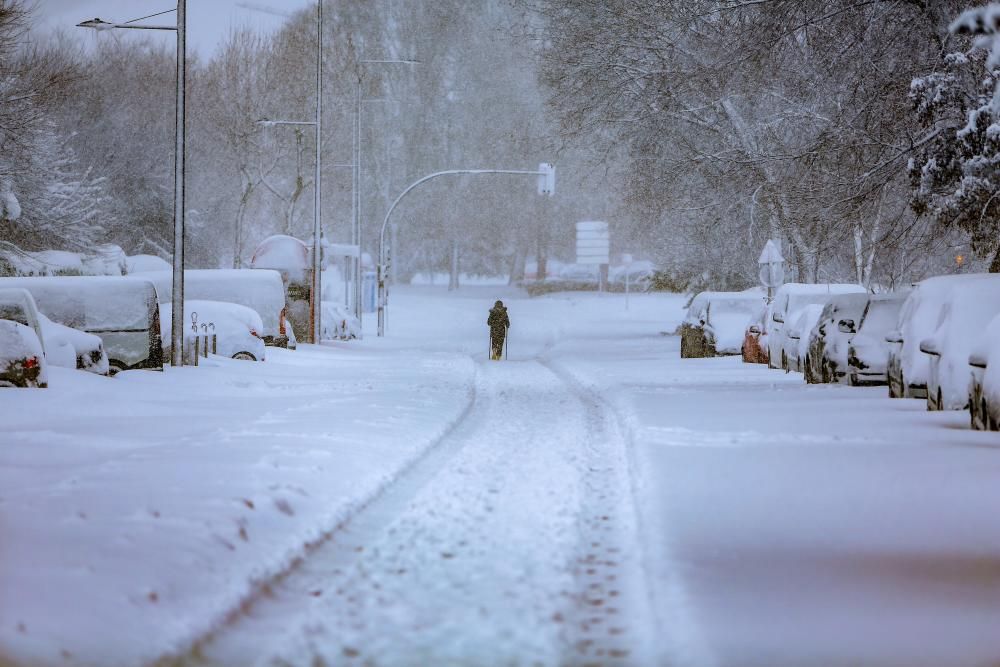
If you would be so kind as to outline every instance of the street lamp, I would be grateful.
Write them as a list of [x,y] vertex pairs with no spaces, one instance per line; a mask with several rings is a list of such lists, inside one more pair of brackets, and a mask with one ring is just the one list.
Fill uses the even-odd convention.
[[[356,245],[359,249],[359,256],[354,262],[354,313],[360,325],[362,318],[362,271],[360,250],[361,246],[361,180],[362,148],[361,116],[362,110],[362,76],[360,66],[357,73],[354,150],[353,163],[354,163],[353,204],[352,244]],[[357,61],[358,65],[375,64],[394,64],[419,65],[420,61],[409,59],[362,59]]]
[[[175,157],[174,186],[174,240],[172,272],[171,367],[183,367],[184,313],[184,264],[185,196],[184,186],[185,170],[185,108],[186,58],[186,0],[177,0],[176,9],[162,12],[119,24],[96,18],[81,22],[77,26],[102,31],[116,29],[167,30],[176,32],[176,72]],[[176,26],[141,25],[134,22],[176,11]]]
[[317,38],[316,61],[316,105],[314,121],[292,121],[261,119],[256,122],[266,127],[279,125],[312,126],[316,127],[313,243],[312,260],[313,272],[310,292],[312,332],[312,343],[319,344],[321,337],[321,287],[322,283],[321,276],[322,265],[321,228],[322,217],[321,210],[321,165],[322,114],[323,30],[323,21],[322,0],[317,0]]

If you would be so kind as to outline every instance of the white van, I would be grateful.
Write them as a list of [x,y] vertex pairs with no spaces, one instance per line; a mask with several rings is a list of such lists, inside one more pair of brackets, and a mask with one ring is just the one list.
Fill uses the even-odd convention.
[[[267,345],[287,347],[291,336],[285,317],[285,293],[280,273],[274,270],[258,269],[189,269],[184,272],[184,299],[235,303],[253,309],[260,315],[263,325],[261,336]],[[150,280],[155,284],[159,304],[171,303],[172,287],[172,271],[155,271],[132,274],[134,276]]]
[[70,277],[14,277],[0,278],[0,288],[18,287],[26,289],[33,297],[39,311],[54,322],[101,337],[112,372],[134,369],[163,370],[163,359],[156,291],[151,281],[132,278],[95,276],[74,276]]
[[771,325],[768,335],[769,368],[782,368],[782,353],[785,347],[787,331],[803,308],[811,304],[824,304],[835,294],[864,293],[868,292],[863,286],[855,284],[818,284],[786,283],[777,290],[772,304]]

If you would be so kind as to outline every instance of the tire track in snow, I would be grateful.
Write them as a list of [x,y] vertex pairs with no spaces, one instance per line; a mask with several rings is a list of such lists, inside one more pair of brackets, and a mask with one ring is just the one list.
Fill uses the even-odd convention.
[[628,441],[613,410],[600,396],[586,388],[562,368],[548,360],[542,363],[565,384],[587,408],[589,438],[586,443],[586,467],[583,472],[585,488],[580,519],[580,550],[574,573],[578,583],[571,612],[571,652],[567,657],[567,664],[580,665],[622,666],[651,664],[652,614],[642,563]]
[[477,369],[476,396],[460,423],[427,454],[369,504],[346,521],[292,571],[268,583],[258,597],[206,637],[174,665],[464,664],[617,665],[646,664],[647,614],[642,587],[625,442],[609,407],[562,372],[536,361],[485,364]]
[[261,645],[269,636],[273,642],[287,631],[280,622],[286,613],[293,617],[301,611],[302,600],[319,597],[330,579],[349,566],[362,550],[365,539],[389,522],[456,452],[465,442],[454,435],[466,427],[476,407],[478,379],[474,378],[470,400],[462,413],[441,437],[399,473],[396,479],[378,491],[366,502],[359,504],[350,515],[316,541],[306,545],[304,554],[287,568],[254,582],[253,588],[240,605],[230,611],[220,622],[175,655],[165,656],[151,663],[155,667],[200,667],[212,665],[248,666],[256,663]]

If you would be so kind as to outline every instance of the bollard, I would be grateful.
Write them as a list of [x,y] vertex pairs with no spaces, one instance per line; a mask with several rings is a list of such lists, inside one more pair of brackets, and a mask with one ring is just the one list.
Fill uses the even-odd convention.
[[198,366],[199,350],[200,336],[186,337],[184,348],[184,364],[191,366]]
[[209,327],[212,332],[211,335],[211,346],[213,355],[217,354],[217,335],[215,332],[215,328],[214,323],[209,323]]
[[202,356],[207,358],[208,354],[208,347],[209,343],[208,336],[208,325],[204,323],[201,325],[202,331]]

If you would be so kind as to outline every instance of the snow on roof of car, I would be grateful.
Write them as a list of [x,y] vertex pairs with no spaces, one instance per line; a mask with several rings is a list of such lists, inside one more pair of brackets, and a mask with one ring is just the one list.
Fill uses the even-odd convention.
[[[185,299],[206,300],[233,303],[249,307],[256,311],[262,319],[265,331],[269,335],[277,334],[280,315],[285,306],[285,292],[280,273],[276,270],[262,269],[206,269],[196,270],[188,269],[184,271],[185,285]],[[172,287],[172,272],[161,271],[141,274],[141,277],[152,280],[156,286],[158,299],[161,304],[171,301]]]
[[164,259],[158,256],[146,254],[140,254],[126,257],[126,270],[128,274],[156,271],[167,271],[171,270],[171,264]]
[[56,277],[30,277],[0,278],[0,288],[9,286],[26,288],[33,296],[39,310],[55,321],[73,327],[90,331],[106,329],[134,329],[143,330],[149,327],[150,307],[155,304],[155,290],[151,282],[147,280],[109,276],[60,276]]

